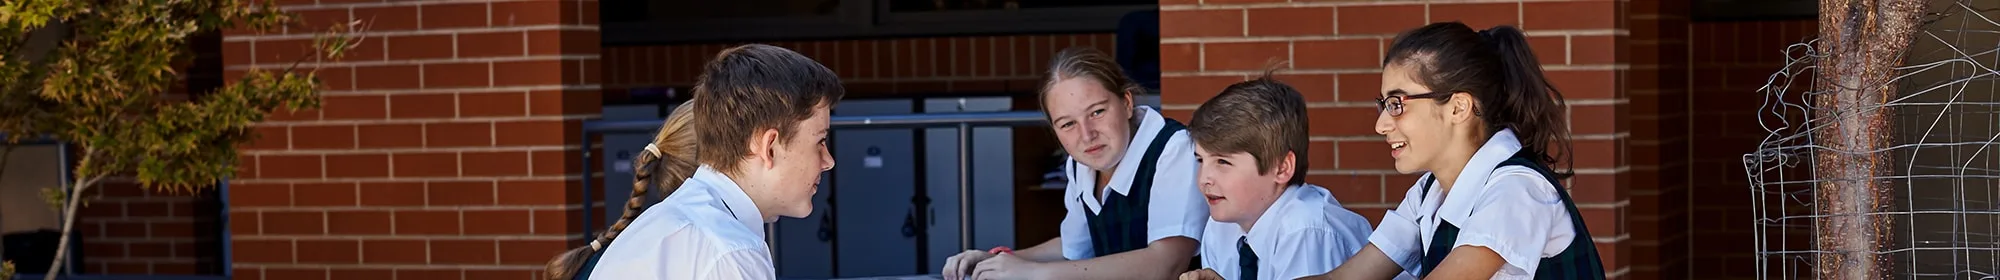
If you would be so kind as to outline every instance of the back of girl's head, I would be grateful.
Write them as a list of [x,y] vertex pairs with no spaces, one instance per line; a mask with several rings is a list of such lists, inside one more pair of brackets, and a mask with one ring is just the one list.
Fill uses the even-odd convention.
[[1040,104],[1046,108],[1049,93],[1056,84],[1069,79],[1084,78],[1096,81],[1103,86],[1105,91],[1125,97],[1145,90],[1142,86],[1128,77],[1112,57],[1104,53],[1088,47],[1071,47],[1061,51],[1052,58],[1043,86],[1038,93]]
[[[1524,148],[1542,155],[1537,162],[1553,168],[1558,156],[1571,157],[1564,102],[1560,93],[1548,82],[1536,57],[1518,28],[1504,25],[1478,31],[1458,22],[1442,22],[1428,25],[1399,34],[1385,54],[1383,66],[1401,66],[1413,70],[1412,78],[1434,92],[1468,92],[1479,102],[1474,112],[1484,121],[1487,136],[1504,129],[1513,129]],[[1560,176],[1567,177],[1569,173],[1564,171]]]
[[652,189],[659,189],[664,194],[672,194],[698,167],[696,160],[696,134],[692,126],[695,114],[691,112],[690,101],[676,108],[665,122],[654,140],[633,162],[635,174],[631,197],[627,199],[626,209],[620,218],[589,244],[565,252],[552,259],[545,267],[545,277],[550,280],[571,279],[581,270],[590,257],[609,245],[633,220],[647,208],[648,192]]

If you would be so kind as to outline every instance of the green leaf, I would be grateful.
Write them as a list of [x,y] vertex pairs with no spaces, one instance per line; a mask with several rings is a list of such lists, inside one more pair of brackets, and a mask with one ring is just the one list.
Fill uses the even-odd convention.
[[57,213],[62,213],[64,209],[63,208],[67,198],[66,193],[56,188],[44,188],[40,191],[45,203],[48,203],[51,208],[57,211]]

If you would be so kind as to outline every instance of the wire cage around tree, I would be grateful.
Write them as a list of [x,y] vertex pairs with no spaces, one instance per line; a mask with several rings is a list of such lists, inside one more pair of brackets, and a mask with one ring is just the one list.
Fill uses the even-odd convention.
[[[1758,122],[1769,134],[1754,151],[1742,158],[1752,188],[1758,279],[1856,278],[1860,275],[1878,279],[1995,279],[2000,270],[2000,189],[2000,69],[2000,3],[1995,1],[1931,0],[1899,57],[1884,80],[1862,86],[1886,89],[1866,106],[1844,106],[1829,102],[1842,88],[1824,86],[1824,79],[1845,77],[1825,73],[1833,55],[1819,39],[1792,45],[1786,49],[1786,63],[1760,90],[1762,98]],[[1865,131],[1880,142],[1863,150],[1837,144]],[[1830,167],[1855,165],[1851,161],[1876,161],[1872,170],[1857,171]],[[1840,225],[1840,221],[1866,221],[1859,228]],[[1874,113],[1878,121],[1855,122]],[[1858,270],[1863,274],[1843,274],[1843,270]],[[1831,205],[1858,201],[1863,204]]]

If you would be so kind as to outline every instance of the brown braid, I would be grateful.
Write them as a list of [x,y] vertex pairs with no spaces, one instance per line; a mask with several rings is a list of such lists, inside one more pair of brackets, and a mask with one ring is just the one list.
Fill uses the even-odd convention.
[[633,161],[635,178],[631,196],[627,201],[623,216],[589,244],[565,252],[552,259],[545,267],[545,276],[551,280],[567,280],[573,278],[591,256],[609,245],[640,214],[648,207],[646,199],[649,188],[657,187],[670,194],[692,175],[698,166],[694,162],[695,144],[694,131],[690,128],[694,114],[688,113],[689,103],[684,103],[671,113],[652,144]]

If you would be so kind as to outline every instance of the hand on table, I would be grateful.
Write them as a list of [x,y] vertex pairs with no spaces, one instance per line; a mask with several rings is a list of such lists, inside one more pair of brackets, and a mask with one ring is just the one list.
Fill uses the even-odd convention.
[[1178,279],[1183,280],[1225,280],[1217,272],[1211,269],[1204,268],[1202,269],[1185,272],[1180,275]]

